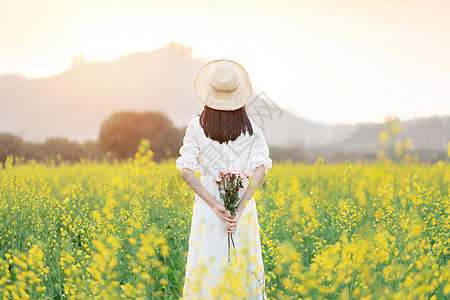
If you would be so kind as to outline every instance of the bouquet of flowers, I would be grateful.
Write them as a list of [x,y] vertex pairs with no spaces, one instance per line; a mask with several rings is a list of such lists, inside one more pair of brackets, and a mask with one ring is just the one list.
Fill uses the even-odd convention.
[[[220,170],[216,182],[218,185],[220,196],[224,203],[224,207],[229,211],[231,215],[236,216],[237,204],[239,200],[238,192],[240,188],[243,188],[242,180],[250,177],[251,173],[252,172],[248,170],[242,171],[237,167],[232,168],[234,169],[221,171]],[[232,235],[232,233],[228,233],[228,261],[230,261],[230,238],[234,248],[235,248],[234,241]]]

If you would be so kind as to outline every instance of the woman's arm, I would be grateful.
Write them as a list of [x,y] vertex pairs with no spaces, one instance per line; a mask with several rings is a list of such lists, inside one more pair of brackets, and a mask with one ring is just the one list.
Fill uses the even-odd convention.
[[209,193],[205,187],[200,181],[192,170],[188,168],[182,168],[181,176],[186,183],[191,187],[193,191],[207,203],[220,219],[225,220],[225,212],[226,210],[224,206],[220,203]]
[[245,206],[254,194],[255,190],[259,188],[263,181],[265,177],[266,173],[265,167],[263,164],[257,167],[256,167],[254,171],[252,176],[250,177],[248,186],[247,187],[241,200],[238,205],[238,212],[242,212]]

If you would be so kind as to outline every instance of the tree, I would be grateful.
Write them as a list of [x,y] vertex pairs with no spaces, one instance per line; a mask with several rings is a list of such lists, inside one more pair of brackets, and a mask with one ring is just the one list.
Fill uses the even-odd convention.
[[70,141],[66,138],[48,138],[45,142],[41,147],[45,158],[51,158],[56,159],[59,155],[62,160],[67,161],[75,161],[84,156],[83,150],[80,144]]
[[4,163],[6,160],[7,156],[12,154],[17,155],[21,150],[23,143],[22,138],[19,137],[11,134],[5,133],[0,133],[0,162]]
[[181,131],[174,127],[173,123],[164,113],[151,111],[139,113],[128,111],[123,111],[112,115],[102,123],[99,137],[99,141],[105,151],[110,151],[118,158],[125,158],[133,156],[138,148],[140,140],[144,138],[150,140],[150,148],[154,153],[154,159],[158,161],[166,157],[169,152],[173,156],[182,144]]

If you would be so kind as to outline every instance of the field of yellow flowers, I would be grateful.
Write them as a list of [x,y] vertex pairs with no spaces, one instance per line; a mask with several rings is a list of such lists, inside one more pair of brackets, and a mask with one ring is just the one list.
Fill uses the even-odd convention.
[[[181,299],[182,292],[194,193],[182,180],[173,160],[157,164],[151,160],[152,152],[142,145],[135,157],[126,163],[82,161],[71,165],[60,162],[43,164],[8,160],[5,168],[0,170],[0,299]],[[432,164],[380,162],[372,164],[359,163],[324,164],[320,157],[315,165],[284,163],[277,163],[269,170],[264,183],[254,196],[257,204],[265,274],[265,290],[269,299],[381,299],[448,299],[450,295],[450,202],[449,197],[450,165],[447,161]],[[218,292],[225,299],[234,297],[232,288]]]

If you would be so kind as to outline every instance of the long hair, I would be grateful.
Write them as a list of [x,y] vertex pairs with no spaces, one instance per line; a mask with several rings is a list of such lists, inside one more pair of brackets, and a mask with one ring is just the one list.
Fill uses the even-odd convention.
[[248,131],[250,135],[253,135],[253,128],[246,112],[246,105],[236,110],[230,111],[213,109],[205,105],[201,114],[199,114],[200,119],[199,120],[206,136],[222,144],[224,141],[227,145],[229,140],[234,141],[243,133],[245,134]]

